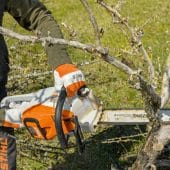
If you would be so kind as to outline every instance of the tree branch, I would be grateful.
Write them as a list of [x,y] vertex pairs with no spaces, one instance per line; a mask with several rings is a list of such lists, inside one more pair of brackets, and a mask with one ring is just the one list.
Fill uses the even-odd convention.
[[62,44],[70,46],[81,50],[86,51],[93,54],[96,53],[100,55],[104,60],[113,65],[119,69],[123,71],[127,74],[131,74],[129,75],[136,73],[136,72],[126,65],[119,60],[115,57],[108,54],[109,53],[108,49],[100,46],[95,46],[91,44],[83,44],[77,41],[70,41],[63,39],[53,38],[49,36],[50,37],[44,37],[40,38],[36,36],[34,36],[22,35],[7,29],[2,27],[0,27],[0,34],[2,34],[10,37],[13,38],[24,41],[34,43],[39,43],[46,44],[44,43],[58,44]]
[[156,160],[158,156],[159,156],[165,145],[169,143],[170,141],[170,125],[164,125],[160,127],[157,127],[153,128],[149,135],[145,144],[142,149],[139,153],[137,159],[133,165],[132,169],[134,170],[139,169],[143,170],[141,169],[151,170],[152,168],[156,168],[154,164],[156,164]]
[[164,107],[169,100],[170,96],[170,53],[169,55],[166,62],[165,71],[163,77],[162,84],[161,99],[161,108]]
[[131,35],[131,42],[133,46],[135,45],[139,52],[140,51],[142,53],[145,59],[148,63],[149,67],[148,68],[150,79],[151,84],[154,81],[155,75],[154,67],[152,62],[150,58],[149,57],[149,56],[142,43],[141,38],[142,37],[141,30],[137,31],[130,26],[127,21],[127,19],[123,18],[119,12],[114,8],[108,5],[102,0],[97,0],[98,3],[102,6],[109,12],[113,15],[112,16],[116,18],[118,24],[119,23],[120,23],[124,25],[129,31]]
[[80,0],[86,10],[87,11],[91,22],[94,30],[96,41],[96,45],[99,46],[100,44],[100,34],[97,22],[90,7],[89,6],[88,2],[85,0]]
[[[112,65],[113,65],[122,71],[129,75],[133,75],[131,76],[135,78],[133,80],[136,82],[138,82],[140,87],[134,86],[136,89],[141,91],[143,95],[143,96],[146,100],[146,104],[152,102],[152,104],[150,108],[146,110],[149,116],[147,117],[151,120],[150,121],[156,120],[157,116],[156,116],[154,111],[158,109],[159,103],[159,98],[154,89],[152,86],[153,85],[148,85],[147,81],[138,73],[138,71],[132,69],[128,66],[123,63],[116,58],[116,57],[109,55],[109,52],[107,48],[104,48],[100,46],[95,46],[91,44],[83,44],[77,41],[70,41],[62,39],[53,38],[49,36],[50,37],[44,37],[40,38],[36,36],[34,36],[22,35],[2,27],[0,27],[0,33],[13,38],[24,41],[29,42],[36,43],[40,43],[44,44],[46,43],[57,44],[61,44],[68,45],[72,47],[86,51],[90,53],[95,53],[99,54],[102,58],[104,60]],[[152,100],[153,98],[153,102]]]

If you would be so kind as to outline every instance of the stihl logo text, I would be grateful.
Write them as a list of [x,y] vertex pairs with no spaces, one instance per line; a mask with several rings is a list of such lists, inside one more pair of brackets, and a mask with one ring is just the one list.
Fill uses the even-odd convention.
[[5,138],[0,138],[0,170],[8,170],[8,165],[7,150],[7,145],[8,147],[7,139]]

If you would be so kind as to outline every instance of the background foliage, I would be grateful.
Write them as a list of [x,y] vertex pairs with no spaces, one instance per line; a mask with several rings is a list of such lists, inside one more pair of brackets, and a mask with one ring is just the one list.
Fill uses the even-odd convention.
[[[18,161],[19,169],[46,169],[52,165],[57,164],[55,169],[91,169],[96,169],[105,170],[110,169],[112,164],[117,160],[122,165],[129,165],[133,159],[130,161],[126,159],[126,155],[130,153],[136,153],[145,138],[141,136],[125,143],[107,142],[103,144],[101,141],[110,138],[138,134],[143,134],[146,128],[137,126],[133,127],[100,127],[97,133],[92,136],[89,133],[86,138],[91,141],[87,145],[86,151],[80,157],[72,147],[67,154],[60,150],[55,151],[60,153],[58,154],[50,153],[56,158],[45,158],[44,154],[48,154],[44,152],[38,161],[32,158],[38,158],[40,150],[30,149],[30,147],[22,144],[19,148],[19,154]],[[127,18],[131,25],[138,27],[143,26],[144,32],[143,43],[155,65],[158,84],[162,78],[163,65],[170,51],[170,3],[166,0],[149,0],[127,0],[121,10],[121,14]],[[129,87],[127,75],[95,56],[89,54],[69,47],[68,51],[74,63],[78,65],[83,71],[86,77],[87,82],[90,88],[94,91],[95,95],[102,100],[105,109],[112,108],[138,108],[143,106],[140,94]],[[47,64],[47,57],[41,45],[28,44],[5,37],[9,48],[11,71],[10,71],[8,87],[9,95],[27,93],[46,87],[53,86],[53,78],[50,67]],[[70,39],[78,40],[83,43],[94,43],[94,36],[92,27],[87,14],[80,1],[71,0],[67,1],[59,0],[43,0],[44,4],[50,9],[61,28],[66,39]],[[93,10],[98,22],[99,27],[104,30],[104,34],[101,40],[103,46],[109,47],[110,51],[123,61],[134,68],[142,67],[144,71],[147,70],[145,62],[140,56],[130,54],[130,46],[126,36],[122,33],[122,29],[117,25],[112,24],[112,19],[110,15],[93,0],[87,0]],[[4,21],[4,26],[14,31],[27,34],[33,34],[23,29],[7,14],[5,14]],[[18,134],[18,138],[21,142],[24,136],[25,144],[31,144],[35,142],[39,143],[41,141],[33,141],[23,129]],[[70,32],[63,26],[63,23],[72,28],[77,36],[70,36]],[[57,140],[49,142],[43,142],[43,144],[49,145],[57,147]],[[106,0],[110,4],[115,5],[118,1]],[[43,74],[45,75],[36,76],[36,74]],[[99,142],[94,142],[96,140]]]

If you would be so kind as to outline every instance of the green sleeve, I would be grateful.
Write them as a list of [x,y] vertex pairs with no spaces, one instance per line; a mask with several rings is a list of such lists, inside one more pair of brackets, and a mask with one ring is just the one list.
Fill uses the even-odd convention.
[[[46,37],[50,32],[50,36],[58,38],[63,38],[61,31],[57,23],[53,17],[52,17],[51,13],[42,3],[37,0],[6,0],[6,11],[10,13],[21,26],[28,30],[36,31],[36,32],[40,33],[41,38],[42,37]],[[46,43],[45,49],[47,53],[49,61],[49,63],[52,67],[54,69],[58,66],[62,64],[68,63],[72,63],[67,53],[65,45],[58,45],[56,44],[54,45]]]

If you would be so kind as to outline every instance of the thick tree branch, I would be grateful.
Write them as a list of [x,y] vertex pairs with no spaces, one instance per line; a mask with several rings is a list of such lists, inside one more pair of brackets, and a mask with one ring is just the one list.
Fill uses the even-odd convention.
[[42,37],[42,38],[35,36],[22,35],[5,28],[1,27],[0,28],[0,34],[6,35],[7,36],[11,36],[9,37],[14,38],[22,41],[34,43],[43,43],[41,44],[45,45],[45,43],[58,44],[68,45],[78,49],[84,50],[91,53],[95,53],[95,52],[100,54],[105,55],[108,53],[108,49],[99,46],[95,46],[91,44],[83,44],[77,41],[70,41],[63,39],[53,38],[49,36],[47,37]]
[[143,99],[145,104],[145,111],[147,114],[147,116],[150,121],[152,127],[154,126],[158,126],[160,125],[159,112],[160,107],[161,103],[161,99],[160,97],[155,91],[154,87],[148,83],[143,78],[139,77],[140,85],[140,90],[142,94]]
[[86,51],[93,54],[96,53],[100,55],[104,60],[113,65],[119,69],[123,71],[127,74],[135,74],[136,72],[126,65],[119,60],[115,57],[108,54],[109,52],[107,48],[104,48],[100,46],[95,46],[91,44],[83,44],[77,41],[69,41],[64,39],[60,39],[49,37],[44,37],[40,38],[36,36],[34,36],[22,35],[7,29],[2,27],[0,27],[0,33],[4,35],[9,36],[9,37],[24,41],[34,43],[39,43],[46,44],[44,43],[58,44],[62,44],[66,45],[79,49]]
[[154,167],[156,170],[156,165],[155,167],[157,157],[159,156],[165,145],[169,143],[170,141],[170,125],[164,125],[160,127],[154,127],[150,133],[145,144],[144,145],[142,149],[139,153],[137,159],[133,165],[132,169],[134,170],[138,169],[145,170],[152,170]]

